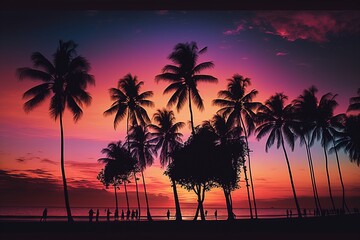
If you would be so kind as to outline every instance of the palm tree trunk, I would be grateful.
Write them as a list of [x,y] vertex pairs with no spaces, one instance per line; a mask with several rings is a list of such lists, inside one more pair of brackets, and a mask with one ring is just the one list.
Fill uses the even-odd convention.
[[342,176],[340,165],[339,159],[338,156],[337,150],[335,146],[335,142],[333,137],[332,142],[333,140],[333,145],[335,152],[337,163],[339,175],[340,180],[342,188],[342,206],[344,211],[345,209],[349,212],[350,212],[347,206],[345,199],[345,190],[343,181]]
[[198,199],[197,198],[198,203],[194,218],[193,220],[197,220],[200,209],[200,205],[199,204],[201,199],[200,194],[201,194],[200,189],[201,191],[201,186],[202,185],[198,186],[198,185],[194,187],[196,188],[193,188],[193,189],[196,194]]
[[227,209],[228,215],[228,219],[226,220],[234,220],[234,218],[232,206],[230,196],[230,192],[228,191],[223,187],[223,190],[226,202]]
[[255,218],[257,218],[257,209],[255,195],[254,190],[254,186],[252,178],[251,164],[250,157],[250,151],[248,141],[246,129],[243,121],[241,116],[240,115],[240,119],[243,127],[246,144],[247,150],[248,161],[249,167],[249,173],[251,185],[252,190],[252,194],[254,205],[255,214]]
[[176,220],[180,221],[182,220],[182,216],[181,212],[180,205],[178,197],[177,189],[176,188],[176,184],[174,180],[172,178],[171,180],[174,196],[175,205],[176,209]]
[[326,166],[326,172],[328,184],[329,193],[332,205],[333,210],[336,210],[332,194],[330,179],[328,165],[328,159],[326,150],[325,145],[325,143],[323,147],[323,148],[325,156]]
[[[140,219],[141,213],[140,201],[139,198],[138,187],[136,175],[135,169],[133,173],[136,187],[137,202],[138,204],[138,210],[139,214],[138,215],[138,219]],[[130,111],[128,108],[127,119],[127,123],[126,128],[127,126],[127,137],[128,151],[130,155],[129,135],[128,133],[129,131],[129,123]]]
[[60,123],[61,141],[61,170],[63,183],[64,193],[65,202],[67,214],[68,222],[73,222],[72,213],[71,215],[71,210],[69,202],[69,198],[68,194],[66,178],[65,174],[64,159],[64,138],[63,127],[62,116],[62,112],[60,112],[59,121],[60,119]]
[[203,187],[201,191],[200,190],[201,194],[199,203],[199,207],[201,219],[203,221],[207,220],[205,218],[205,217],[203,205],[203,203],[205,195],[205,187]]
[[245,181],[247,190],[247,194],[249,206],[250,216],[252,220],[253,218],[252,207],[251,202],[249,189],[249,185],[247,175],[247,171],[245,163],[245,159],[243,165],[243,166]]
[[281,142],[282,146],[285,156],[288,169],[290,180],[292,188],[294,198],[296,206],[298,213],[298,217],[301,218],[302,216],[301,211],[296,194],[295,188],[292,175],[291,169],[287,154],[284,144],[283,137],[281,133]]
[[147,209],[147,217],[148,221],[152,221],[152,218],[150,212],[149,206],[147,193],[146,189],[146,185],[143,171],[141,171],[143,183],[144,190],[146,203]]
[[118,200],[117,196],[116,185],[114,185],[115,196],[116,204],[116,210],[118,210]]
[[193,117],[192,107],[191,102],[191,92],[189,87],[188,90],[188,97],[189,105],[190,117],[192,132],[193,135],[195,132]]
[[314,170],[313,163],[312,159],[311,150],[310,146],[308,144],[308,154],[311,166],[311,168],[313,176],[314,184],[314,188],[316,196],[317,204],[319,208],[320,213],[322,210],[322,209],[319,196],[318,193],[316,182],[315,172]]
[[128,212],[130,210],[129,205],[128,193],[127,190],[126,183],[124,180],[124,188],[126,197],[127,207]]
[[302,138],[304,142],[306,150],[308,162],[310,174],[312,186],[313,193],[315,205],[316,210],[317,209],[319,209],[317,198],[316,192],[315,189],[314,176],[311,160],[309,154],[309,152],[308,145],[304,136],[302,136]]

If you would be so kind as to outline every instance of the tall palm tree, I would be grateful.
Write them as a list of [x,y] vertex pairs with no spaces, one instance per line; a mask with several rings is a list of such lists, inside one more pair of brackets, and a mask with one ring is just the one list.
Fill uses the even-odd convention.
[[277,148],[282,147],[285,157],[289,174],[293,195],[298,213],[299,218],[302,217],[300,208],[296,194],[294,183],[291,170],[290,164],[284,143],[284,137],[287,142],[292,150],[294,149],[295,136],[292,128],[294,123],[293,116],[293,107],[291,104],[284,106],[285,101],[288,97],[282,93],[277,93],[268,99],[263,106],[259,107],[257,115],[259,123],[259,125],[256,129],[257,134],[256,138],[259,140],[265,136],[265,135],[269,134],[266,144],[266,153],[276,140],[277,144]]
[[[184,127],[185,123],[181,122],[176,122],[175,116],[173,111],[165,109],[158,109],[156,113],[154,113],[153,118],[156,124],[150,124],[149,127],[152,131],[152,142],[156,144],[155,151],[158,152],[161,148],[160,155],[160,163],[162,167],[166,167],[173,160],[170,156],[173,150],[177,149],[182,143],[181,135],[183,134],[179,133],[180,128]],[[170,179],[173,190],[176,210],[176,220],[182,220],[180,205],[175,181],[172,179]]]
[[[246,94],[246,89],[251,83],[249,78],[245,78],[239,74],[235,74],[232,78],[228,80],[227,90],[223,90],[218,92],[219,99],[213,100],[213,104],[222,107],[218,112],[222,114],[228,115],[229,120],[235,123],[244,130],[244,133],[247,150],[247,155],[249,167],[249,171],[250,179],[252,190],[252,195],[254,203],[255,216],[257,219],[257,212],[256,201],[252,176],[250,152],[248,141],[248,136],[252,133],[255,128],[254,120],[255,116],[254,112],[261,104],[257,102],[253,102],[253,98],[258,94],[258,91],[254,89],[247,93]],[[243,164],[244,171],[247,189],[250,213],[251,218],[253,218],[251,202],[249,192],[249,187],[248,180],[246,174],[246,168],[245,163]]]
[[347,110],[347,112],[354,111],[360,111],[360,87],[357,91],[357,96],[355,97],[350,98],[350,104]]
[[25,102],[24,107],[25,112],[29,112],[35,108],[46,99],[51,96],[49,111],[51,116],[55,121],[59,118],[60,126],[61,148],[61,170],[63,183],[65,203],[67,212],[67,217],[69,222],[73,221],[69,201],[64,163],[64,148],[63,115],[65,108],[69,109],[73,115],[73,119],[76,123],[80,119],[83,113],[82,108],[84,104],[87,106],[91,104],[91,96],[86,90],[88,84],[94,85],[95,81],[93,76],[89,74],[90,68],[90,63],[83,57],[76,54],[77,43],[70,41],[64,42],[60,40],[59,45],[53,56],[53,61],[48,60],[44,55],[39,52],[33,53],[31,57],[35,68],[30,68],[26,67],[17,69],[17,73],[20,79],[32,79],[42,82],[42,83],[30,89],[23,94],[23,99],[30,99]]
[[191,126],[193,135],[195,130],[194,125],[192,106],[192,101],[199,110],[204,110],[204,104],[196,85],[200,82],[205,82],[216,83],[218,79],[210,75],[204,75],[199,73],[203,70],[213,68],[214,64],[210,61],[197,64],[199,55],[207,51],[207,46],[199,50],[195,41],[190,43],[180,43],[175,46],[173,52],[168,57],[175,65],[165,65],[162,70],[163,73],[158,75],[155,77],[156,81],[164,80],[170,82],[170,84],[164,91],[164,93],[174,92],[167,104],[170,107],[175,104],[178,111],[183,107],[188,99]]
[[300,145],[304,144],[306,150],[308,161],[313,192],[316,209],[319,209],[321,212],[321,206],[318,194],[315,175],[312,159],[311,150],[311,132],[315,125],[315,116],[316,114],[318,101],[315,95],[319,91],[315,86],[311,86],[309,89],[305,89],[301,95],[293,101],[293,103],[297,121],[295,129],[296,133],[300,138]]
[[[118,87],[109,89],[110,97],[114,102],[109,109],[104,112],[104,116],[115,114],[114,125],[115,130],[120,121],[122,121],[127,115],[126,127],[127,137],[129,134],[129,124],[131,120],[132,125],[137,125],[139,122],[142,126],[150,122],[148,115],[144,107],[153,107],[154,103],[147,98],[154,96],[152,91],[147,91],[140,93],[141,86],[145,83],[142,81],[138,81],[137,77],[133,76],[129,73],[122,78],[118,82]],[[138,187],[136,173],[134,170],[134,178],[136,187],[137,201],[138,203],[139,219],[141,215],[140,199],[139,201]],[[129,138],[126,139],[129,141]]]
[[344,149],[344,150],[349,156],[351,162],[355,162],[359,167],[360,165],[360,127],[359,129],[360,123],[360,115],[350,115],[345,119],[344,124],[344,131],[336,142],[336,148],[339,149]]
[[155,145],[151,143],[151,134],[146,127],[140,125],[136,125],[131,128],[128,136],[127,136],[129,145],[128,148],[131,152],[132,156],[138,160],[137,164],[142,176],[144,190],[147,209],[147,218],[150,222],[152,219],[150,212],[149,204],[148,199],[145,180],[144,171],[147,167],[152,165],[154,160],[155,149]]
[[343,209],[347,208],[345,200],[345,190],[342,177],[339,159],[335,145],[335,138],[339,133],[339,129],[341,129],[341,124],[344,116],[341,114],[334,116],[334,109],[338,104],[335,99],[337,95],[332,93],[328,93],[323,95],[317,107],[315,118],[315,125],[311,141],[313,142],[315,139],[320,140],[324,151],[325,160],[326,164],[326,171],[329,193],[331,201],[332,206],[334,210],[336,209],[333,198],[332,193],[329,171],[328,166],[328,161],[327,150],[331,143],[333,147],[335,152],[339,176],[342,188],[343,197],[342,201]]
[[[112,142],[108,144],[107,148],[103,148],[100,152],[106,155],[106,157],[98,159],[99,162],[106,164],[102,172],[98,175],[98,179],[107,187],[110,183],[114,186],[115,196],[116,196],[116,189],[120,184],[124,184],[124,188],[126,199],[127,205],[127,209],[130,210],[129,206],[129,202],[127,189],[126,185],[129,183],[130,175],[136,170],[137,166],[136,167],[137,161],[130,154],[126,148],[122,145],[121,140],[117,142]],[[116,209],[118,209],[117,198],[116,198]]]

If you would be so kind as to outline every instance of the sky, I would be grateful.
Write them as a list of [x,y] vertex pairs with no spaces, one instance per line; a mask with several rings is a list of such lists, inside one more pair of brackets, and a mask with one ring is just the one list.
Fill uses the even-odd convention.
[[[319,87],[318,98],[328,92],[336,93],[339,105],[335,113],[344,113],[349,103],[349,98],[356,95],[360,77],[360,11],[151,11],[0,11],[0,70],[1,76],[0,103],[0,206],[18,205],[23,206],[64,206],[62,191],[60,167],[60,136],[59,123],[50,118],[48,110],[49,100],[28,114],[24,112],[22,94],[37,83],[29,80],[18,81],[15,72],[18,67],[32,67],[31,54],[37,50],[50,59],[57,48],[59,40],[73,40],[78,44],[77,53],[87,58],[92,66],[90,73],[95,76],[96,85],[88,88],[93,100],[91,106],[85,108],[83,117],[75,124],[68,110],[64,115],[65,155],[66,174],[70,190],[70,205],[75,206],[114,206],[113,189],[105,189],[95,177],[103,166],[96,160],[104,156],[99,151],[113,141],[124,140],[127,125],[123,120],[115,130],[113,124],[114,116],[104,117],[102,113],[112,105],[107,89],[117,86],[117,81],[128,73],[135,75],[144,82],[141,91],[154,91],[155,107],[147,109],[150,117],[158,109],[165,107],[170,95],[163,95],[167,82],[156,83],[154,79],[164,66],[171,63],[167,58],[176,44],[195,41],[199,48],[208,47],[208,51],[199,58],[200,62],[213,61],[216,67],[203,72],[218,77],[218,84],[199,84],[198,88],[206,109],[202,112],[194,110],[195,126],[211,118],[218,109],[210,103],[217,97],[217,92],[226,88],[227,80],[237,73],[251,79],[252,83],[248,90],[255,89],[260,92],[254,100],[263,102],[277,92],[284,92],[289,98],[289,102],[300,95],[303,90],[313,85]],[[250,136],[251,159],[255,192],[259,207],[294,207],[289,177],[283,152],[275,146],[265,153],[265,138],[259,141]],[[293,153],[287,148],[298,197],[302,206],[313,207],[311,185],[305,150],[297,143]],[[164,174],[157,159],[145,172],[148,193],[151,206],[174,206],[169,179]],[[358,166],[350,162],[344,152],[339,153],[348,203],[354,208],[360,201],[360,175]],[[320,195],[324,205],[329,203],[325,171],[325,162],[321,146],[316,142],[312,149],[316,178]],[[329,154],[330,176],[336,203],[340,207],[341,190],[334,154]],[[219,188],[206,193],[204,205],[225,207],[225,200]],[[233,193],[234,208],[248,207],[246,200],[246,189],[241,175],[240,189]],[[193,206],[197,203],[195,193],[178,188],[181,206]],[[189,110],[184,107],[180,112],[175,111],[177,121],[189,122]],[[136,206],[134,186],[129,184],[131,206]],[[185,141],[191,132],[188,124],[182,131]],[[120,205],[126,205],[122,187],[119,195]],[[144,198],[141,190],[141,199],[144,206]]]

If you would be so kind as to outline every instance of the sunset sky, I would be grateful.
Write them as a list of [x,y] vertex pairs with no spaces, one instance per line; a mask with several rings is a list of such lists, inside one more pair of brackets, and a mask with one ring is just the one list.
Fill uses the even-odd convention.
[[[226,88],[227,80],[237,73],[251,79],[252,83],[248,90],[257,89],[259,93],[255,100],[262,102],[277,92],[283,92],[290,97],[288,103],[301,94],[304,89],[314,85],[319,89],[318,98],[328,92],[336,93],[339,104],[335,113],[346,112],[350,97],[355,96],[360,84],[360,11],[354,11],[42,11],[0,11],[0,71],[1,75],[0,104],[0,206],[17,205],[63,206],[60,166],[60,136],[59,123],[50,118],[48,110],[49,100],[27,115],[23,109],[22,94],[37,83],[29,80],[19,81],[16,76],[16,67],[32,67],[30,55],[37,50],[50,59],[57,48],[59,40],[73,40],[78,44],[77,53],[87,58],[93,67],[90,73],[95,76],[96,86],[88,87],[93,99],[90,107],[85,108],[83,118],[75,124],[69,112],[65,111],[64,120],[66,174],[70,188],[70,204],[77,206],[112,206],[114,202],[111,188],[106,192],[96,177],[103,166],[96,161],[103,156],[100,152],[111,141],[123,140],[126,132],[126,121],[121,122],[115,131],[113,124],[114,116],[104,117],[103,113],[112,103],[107,89],[117,86],[117,81],[129,72],[145,83],[141,91],[153,90],[155,108],[147,109],[150,117],[157,109],[165,107],[170,96],[162,94],[168,83],[164,82],[156,83],[154,79],[164,65],[171,63],[167,57],[177,43],[196,41],[200,49],[207,46],[209,50],[199,58],[199,62],[214,61],[215,68],[203,72],[219,78],[218,84],[199,84],[198,88],[205,104],[204,112],[194,111],[195,126],[210,118],[219,109],[211,104],[218,91]],[[250,142],[255,193],[260,207],[279,206],[293,207],[291,188],[283,152],[275,146],[265,153],[265,139],[258,141],[252,136]],[[313,207],[311,185],[305,150],[296,143],[295,152],[288,151],[300,205]],[[173,206],[172,190],[169,181],[156,159],[156,163],[145,171],[151,206]],[[360,202],[360,171],[357,165],[350,162],[344,152],[339,152],[346,193],[351,207]],[[324,204],[328,203],[328,194],[325,176],[325,162],[322,149],[317,142],[312,149],[318,188]],[[334,154],[329,154],[330,174],[335,197],[342,196]],[[215,189],[207,193],[204,206],[226,206],[222,191]],[[241,188],[233,194],[234,207],[247,207],[245,186],[241,175]],[[195,193],[178,188],[181,205],[196,204]],[[173,109],[178,121],[189,122],[189,110],[185,107],[179,112]],[[185,141],[190,133],[189,125],[182,129]],[[131,183],[131,205],[135,206],[134,187]],[[125,205],[122,187],[120,193],[120,205]],[[336,201],[339,208],[340,201]]]

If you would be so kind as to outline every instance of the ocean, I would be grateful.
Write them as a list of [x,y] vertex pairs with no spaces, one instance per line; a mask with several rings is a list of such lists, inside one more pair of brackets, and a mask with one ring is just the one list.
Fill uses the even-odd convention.
[[[44,207],[0,207],[0,219],[27,220],[40,220],[44,209]],[[71,209],[74,220],[88,221],[89,209],[93,209],[94,213],[99,208],[99,221],[106,221],[106,207],[72,207]],[[280,208],[258,208],[258,218],[282,218],[287,217],[286,209]],[[153,220],[166,220],[167,218],[166,214],[168,209],[170,210],[170,221],[175,219],[175,208],[150,208],[150,212]],[[48,213],[48,221],[55,220],[57,221],[62,220],[66,221],[66,209],[62,207],[47,207]],[[206,220],[215,220],[215,212],[217,209],[217,220],[223,220],[227,219],[227,212],[226,208],[207,208],[203,209],[207,212]],[[234,208],[233,211],[237,219],[243,219],[250,218],[250,213],[248,208]],[[193,220],[197,208],[182,208],[181,211],[182,212],[183,220]],[[141,208],[141,220],[146,220],[146,208]],[[111,220],[114,220],[114,212],[115,208],[110,208],[111,213]],[[126,207],[119,207],[119,216],[122,210],[126,211]],[[293,215],[296,215],[296,210],[292,208]],[[309,209],[307,214],[310,214]],[[200,214],[198,219],[200,220]]]

